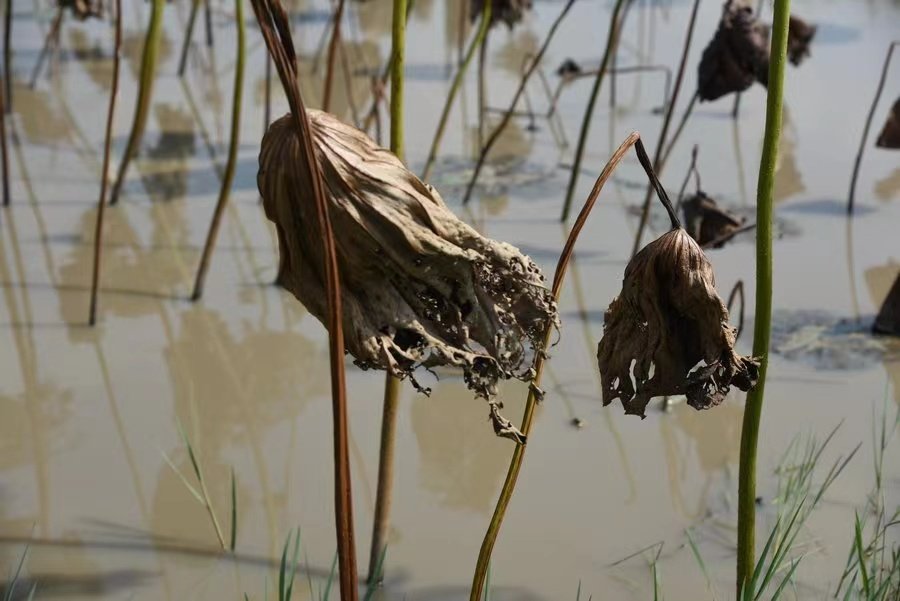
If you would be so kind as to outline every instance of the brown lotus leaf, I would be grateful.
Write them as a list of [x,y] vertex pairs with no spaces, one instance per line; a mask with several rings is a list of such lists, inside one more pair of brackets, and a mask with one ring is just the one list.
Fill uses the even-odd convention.
[[[453,214],[433,187],[423,184],[392,152],[380,147],[360,131],[325,112],[308,109],[316,158],[321,170],[336,240],[341,283],[346,349],[362,368],[385,369],[399,378],[407,377],[420,389],[412,376],[417,367],[451,366],[462,369],[467,387],[492,403],[491,414],[496,430],[515,439],[518,431],[499,416],[494,398],[498,380],[514,377],[526,381],[533,379],[532,362],[542,343],[546,328],[558,325],[556,304],[539,268],[513,246],[484,237]],[[326,311],[319,242],[315,234],[315,215],[310,185],[291,167],[303,158],[290,114],[272,123],[262,141],[258,184],[267,217],[277,225],[280,251],[279,282],[296,296],[316,318],[325,323]]]
[[685,200],[682,205],[685,229],[696,242],[703,248],[712,242],[714,248],[720,248],[729,239],[729,235],[739,229],[744,223],[744,219],[740,219],[717,205],[716,201],[700,190]]
[[82,21],[92,18],[102,18],[103,14],[103,7],[102,0],[60,0],[60,8],[70,8],[73,15],[77,20]]
[[900,275],[899,273],[885,299],[873,325],[873,330],[875,333],[896,336],[900,336]]
[[723,13],[715,35],[703,52],[698,69],[698,96],[701,101],[711,101],[731,93],[745,91],[756,81],[766,85],[768,74],[769,50],[764,26],[756,19],[751,8],[733,0],[728,0],[723,7]]
[[790,61],[794,66],[799,66],[804,59],[810,55],[809,47],[817,31],[817,26],[810,24],[798,17],[791,15],[789,19],[788,41],[787,54]]
[[[492,0],[491,13],[491,27],[502,21],[511,29],[522,20],[526,12],[531,11],[533,4],[532,0]],[[483,0],[471,0],[470,5],[470,18],[473,22],[477,20],[483,11]]]
[[754,386],[758,378],[759,362],[753,358],[737,355],[734,350],[735,329],[730,326],[727,309],[716,291],[712,266],[699,246],[683,228],[676,227],[649,244],[633,257],[626,268],[621,292],[606,311],[603,336],[598,347],[598,361],[603,387],[603,404],[607,405],[619,397],[627,413],[644,417],[646,407],[652,397],[685,394],[689,405],[697,409],[705,409],[721,404],[732,385],[746,391]]
[[879,135],[876,142],[877,147],[889,149],[900,149],[900,98],[898,98],[893,105],[886,122]]

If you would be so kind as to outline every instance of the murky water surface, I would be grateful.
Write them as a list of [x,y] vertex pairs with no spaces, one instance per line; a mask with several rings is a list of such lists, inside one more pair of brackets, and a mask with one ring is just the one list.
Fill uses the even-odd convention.
[[[203,302],[186,301],[217,192],[228,138],[235,30],[230,3],[215,3],[213,53],[203,45],[201,26],[184,81],[175,76],[188,4],[167,5],[162,60],[147,132],[120,205],[109,212],[99,327],[86,327],[94,220],[110,72],[110,30],[105,24],[64,22],[59,53],[33,90],[27,85],[53,11],[16,4],[11,162],[13,205],[0,214],[0,565],[12,565],[30,539],[25,579],[37,581],[40,599],[257,599],[274,586],[277,558],[289,530],[298,526],[313,588],[322,586],[334,554],[329,389],[325,330],[290,295],[270,285],[278,263],[274,234],[258,203],[255,174],[264,116],[264,46],[251,27],[238,174]],[[864,443],[802,535],[811,548],[799,571],[798,596],[818,600],[835,587],[851,538],[853,512],[872,485],[872,418],[900,403],[900,354],[896,345],[865,332],[900,267],[900,155],[869,147],[860,178],[858,217],[848,223],[842,209],[857,141],[888,41],[897,36],[900,6],[892,0],[795,1],[794,11],[821,26],[808,63],[788,70],[784,136],[776,185],[775,330],[759,462],[763,528],[774,520],[775,467],[793,436],[813,432],[821,437],[844,420],[825,455],[828,462]],[[707,598],[705,579],[684,543],[690,527],[721,593],[732,590],[736,479],[742,398],[702,414],[680,404],[637,421],[601,404],[595,353],[604,309],[618,291],[637,222],[633,209],[643,196],[641,168],[629,157],[607,187],[582,239],[561,304],[563,331],[545,376],[547,394],[492,566],[493,599],[574,599],[577,586],[601,599],[647,599],[653,582],[645,559],[618,560],[663,541],[658,573],[668,599]],[[382,599],[437,600],[466,598],[475,558],[511,453],[511,442],[492,435],[484,402],[474,399],[457,376],[444,373],[428,399],[404,387],[399,420],[394,513]],[[575,83],[561,96],[558,119],[519,120],[503,135],[470,208],[458,206],[476,144],[475,77],[471,77],[451,120],[434,182],[458,213],[486,234],[518,245],[551,272],[566,232],[558,220],[574,144],[590,83]],[[730,120],[731,100],[700,105],[661,179],[676,192],[697,142],[704,189],[722,203],[752,218],[765,103],[762,87],[743,95],[739,121]],[[410,28],[406,126],[410,164],[418,170],[423,162],[458,52],[458,1],[417,0]],[[617,81],[617,106],[611,110],[605,90],[593,125],[578,197],[582,199],[613,148],[635,128],[654,146],[665,83],[659,73],[623,74]],[[374,503],[382,375],[348,368],[358,554],[365,564]],[[389,53],[389,1],[349,2],[344,54],[352,77],[335,85],[335,109],[346,120],[371,103],[369,78]],[[677,65],[690,3],[640,1],[629,14],[618,64]],[[488,104],[506,106],[525,53],[535,51],[563,3],[537,1],[533,16],[512,34],[499,27],[489,38]],[[569,57],[589,67],[599,62],[611,7],[606,1],[581,0],[565,22],[543,65],[552,87],[556,66]],[[221,559],[208,517],[165,459],[187,475],[191,466],[178,431],[179,419],[196,447],[220,521],[227,522],[232,468],[237,478],[238,558]],[[318,104],[324,69],[315,59],[329,15],[326,2],[299,2],[292,8],[306,95]],[[147,4],[125,1],[126,49],[114,148],[120,156],[131,119]],[[723,296],[741,279],[753,304],[754,250],[750,234],[711,254]],[[701,8],[681,105],[695,85],[695,66],[719,16],[719,3],[707,0]],[[897,506],[900,471],[895,447],[885,466],[886,503]],[[509,417],[519,416],[526,389],[513,383],[502,389]],[[878,128],[900,84],[893,71],[875,120]],[[547,100],[536,82],[528,94],[535,109],[545,111]],[[304,572],[297,598],[310,598]],[[274,115],[286,109],[276,91]],[[750,329],[739,343],[748,352]]]

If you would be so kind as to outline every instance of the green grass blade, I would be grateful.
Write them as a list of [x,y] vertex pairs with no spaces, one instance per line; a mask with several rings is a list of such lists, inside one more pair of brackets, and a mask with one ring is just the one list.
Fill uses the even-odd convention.
[[326,584],[324,592],[322,597],[322,601],[328,601],[329,599],[331,590],[335,579],[338,559],[337,553],[335,553],[332,562],[328,578]]
[[196,489],[187,479],[184,475],[175,465],[169,456],[164,451],[162,455],[165,461],[176,474],[187,489],[191,494],[200,504],[204,504],[202,496]]
[[707,587],[711,594],[714,601],[717,599],[717,594],[708,569],[692,536],[689,528],[685,532],[688,540],[689,546],[703,574],[706,581]]
[[859,573],[862,581],[863,591],[866,599],[870,598],[870,589],[869,576],[867,570],[863,548],[862,539],[862,528],[860,523],[858,513],[855,516],[855,537],[854,542],[857,555],[857,564],[859,569]]
[[778,587],[771,598],[771,601],[777,601],[780,597],[787,584],[792,581],[794,573],[799,565],[799,560],[797,560],[792,562],[791,567],[787,574]]

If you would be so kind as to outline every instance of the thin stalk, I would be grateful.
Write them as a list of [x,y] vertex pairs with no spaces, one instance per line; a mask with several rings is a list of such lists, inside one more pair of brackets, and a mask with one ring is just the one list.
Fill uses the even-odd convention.
[[272,81],[272,67],[271,58],[267,55],[266,59],[265,70],[264,99],[264,123],[263,132],[266,132],[271,121],[271,103]]
[[206,32],[206,43],[207,47],[212,48],[214,43],[213,36],[212,15],[211,4],[211,0],[205,0],[204,3],[205,28]]
[[113,124],[119,80],[122,35],[121,12],[121,0],[115,0],[114,42],[113,55],[113,67],[104,146],[104,153],[101,171],[101,184],[97,212],[94,236],[94,245],[93,266],[89,315],[89,325],[93,326],[96,322],[100,276],[104,214],[106,205],[106,197],[109,181],[108,174],[111,152]]
[[[671,211],[671,206],[653,171],[638,133],[633,131],[611,157],[601,173],[580,212],[565,243],[556,267],[551,292],[559,300],[566,272],[573,255],[575,244],[606,182],[631,147],[635,146],[640,161],[647,173],[653,188],[660,192],[660,199],[670,211],[673,221],[677,219]],[[501,492],[481,547],[470,592],[470,601],[481,601],[493,549],[507,508],[513,494],[524,457],[526,445],[522,444],[515,447]],[[520,430],[527,438],[530,432],[536,407],[543,394],[540,389],[543,370],[554,329],[549,327],[545,333],[542,350],[537,353],[533,367],[535,376],[530,386]]]
[[5,110],[7,114],[11,114],[13,106],[12,87],[12,50],[11,46],[12,26],[13,0],[7,0],[4,21],[4,54],[3,58],[4,62],[5,92]]
[[229,196],[230,190],[234,177],[239,146],[241,113],[245,59],[245,26],[242,0],[235,0],[236,9],[237,37],[237,42],[232,111],[231,132],[227,161],[215,210],[210,225],[197,274],[191,300],[196,302],[202,295],[206,277],[219,230]]
[[661,157],[661,164],[665,164],[672,152],[674,147],[680,136],[699,98],[699,92],[695,92],[688,104],[676,129],[664,152]]
[[140,80],[134,119],[125,152],[122,158],[116,180],[110,198],[110,205],[117,204],[120,192],[131,160],[137,152],[146,124],[150,107],[156,66],[159,56],[160,45],[163,29],[163,15],[165,0],[152,0],[152,7],[147,34],[145,38],[142,58]]
[[484,142],[484,128],[485,110],[487,102],[486,95],[486,83],[485,74],[489,36],[489,31],[479,49],[478,78],[477,97],[478,105],[478,129],[477,133],[478,147],[481,148]]
[[[387,372],[385,378],[377,489],[371,548],[369,557],[368,582],[370,590],[378,584],[383,572],[380,565],[385,555],[387,537],[389,529],[392,500],[394,457],[398,403],[401,381]],[[405,42],[407,14],[407,0],[393,0],[391,70],[391,97],[390,150],[402,160],[404,152],[403,103],[404,95]]]
[[624,22],[624,18],[620,21],[619,16],[626,3],[634,0],[616,0],[609,26],[606,46],[585,111],[574,157],[572,169],[560,221],[567,221],[580,173],[580,169],[587,143],[590,125],[603,80],[606,74],[609,63],[617,44],[617,40]]
[[874,99],[870,107],[867,117],[855,162],[853,172],[851,178],[847,209],[848,215],[852,215],[854,207],[856,184],[865,147],[872,121],[879,101],[884,88],[894,48],[898,45],[900,45],[900,41],[894,41],[889,45]]
[[51,46],[58,45],[61,26],[64,14],[63,8],[61,5],[58,9],[50,28],[48,32],[32,73],[30,84],[30,88],[34,89],[45,61],[50,53]]
[[[372,105],[367,113],[361,129],[366,132],[371,128],[373,124],[379,116],[378,112],[378,108],[384,95],[377,92],[386,85],[393,71],[394,56],[392,52],[380,76],[373,78],[373,98]],[[415,3],[415,0],[406,0],[406,22],[408,23],[410,13]]]
[[449,114],[459,88],[471,62],[476,50],[483,44],[490,26],[491,18],[492,2],[484,1],[479,28],[466,51],[465,57],[460,65],[452,82],[446,99],[421,177],[422,181],[427,181],[432,170],[443,135],[449,118]]
[[304,180],[310,182],[317,215],[317,228],[322,240],[323,276],[325,285],[327,314],[326,322],[329,335],[329,357],[332,395],[335,513],[335,527],[340,574],[340,591],[342,601],[357,601],[358,597],[349,449],[348,421],[344,364],[344,340],[342,324],[342,303],[336,246],[321,169],[315,158],[310,122],[300,93],[297,75],[297,67],[287,14],[278,0],[252,0],[253,7],[264,38],[278,70],[288,101],[304,159],[293,167],[306,171]]
[[331,96],[333,81],[333,76],[335,65],[335,58],[337,50],[337,46],[340,42],[340,30],[345,4],[345,0],[338,0],[338,5],[335,13],[332,34],[329,45],[326,66],[326,70],[323,95],[322,110],[326,112],[330,110]]
[[181,51],[177,73],[179,77],[183,77],[186,68],[186,64],[194,27],[199,10],[200,4],[202,0],[193,0],[191,6]]
[[[656,148],[653,164],[653,169],[660,176],[666,159],[662,155],[665,145],[668,131],[677,102],[682,84],[696,21],[700,0],[694,0],[691,16],[689,21],[678,72],[676,76],[672,97],[669,102]],[[641,247],[642,236],[648,219],[653,190],[648,186],[642,208],[641,216],[631,255],[634,256]]]
[[11,201],[9,182],[9,166],[6,127],[6,116],[5,107],[6,103],[3,97],[3,90],[0,88],[0,161],[2,161],[2,184],[3,206],[9,206]]
[[790,0],[775,0],[770,55],[765,132],[758,179],[757,202],[756,292],[753,355],[760,360],[759,381],[747,397],[742,428],[739,475],[737,570],[736,589],[748,586],[755,562],[755,514],[757,446],[766,379],[771,328],[773,259],[772,254],[772,231],[774,184],[780,135],[782,126],[782,110],[784,87],[784,77],[790,9]]
[[514,115],[515,107],[523,95],[530,77],[534,73],[541,62],[545,53],[559,26],[574,4],[575,0],[568,0],[562,11],[552,25],[542,46],[522,78],[510,104],[510,108],[506,111],[497,127],[493,130],[489,138],[482,148],[471,179],[463,197],[463,205],[468,204],[473,190],[488,154]]

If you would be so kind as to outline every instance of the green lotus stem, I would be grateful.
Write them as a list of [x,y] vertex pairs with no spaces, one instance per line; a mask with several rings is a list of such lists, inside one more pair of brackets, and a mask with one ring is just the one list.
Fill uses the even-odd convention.
[[421,177],[422,181],[427,181],[433,167],[448,120],[450,111],[460,86],[475,53],[483,44],[490,26],[492,1],[484,1],[479,28],[466,51],[465,56],[451,84],[438,124]]
[[753,355],[760,359],[759,380],[755,388],[748,393],[743,420],[740,451],[737,564],[737,591],[748,584],[754,568],[755,558],[755,516],[757,448],[766,379],[771,328],[773,259],[772,254],[772,231],[774,184],[780,135],[782,127],[782,110],[790,5],[790,0],[775,0],[771,42],[765,130],[757,193],[756,288]]
[[[605,166],[583,206],[568,236],[555,270],[551,291],[555,299],[560,298],[563,281],[574,252],[574,246],[606,182],[631,147],[636,146],[641,163],[652,182],[655,178],[638,133],[633,131],[615,152]],[[470,601],[481,601],[490,564],[493,549],[508,506],[513,494],[524,457],[526,445],[521,443],[515,447],[504,483],[487,531],[481,546],[470,592]],[[554,329],[548,327],[544,337],[542,349],[538,352],[533,367],[535,375],[530,386],[520,430],[527,438],[530,432],[536,407],[543,395],[540,389],[543,370]]]
[[137,152],[143,135],[149,113],[152,95],[152,91],[156,67],[158,61],[163,28],[163,12],[166,0],[152,0],[152,10],[143,49],[139,87],[133,123],[127,144],[112,191],[110,199],[110,205],[116,205],[131,160]]
[[113,125],[119,79],[122,36],[121,11],[121,0],[116,0],[115,9],[113,67],[104,145],[104,153],[101,171],[101,186],[96,218],[94,237],[94,244],[93,267],[89,313],[89,325],[95,326],[98,301],[101,261],[103,226],[107,190],[109,181],[108,174],[111,151]]
[[[369,562],[368,583],[370,588],[375,586],[383,570],[378,568],[385,554],[387,535],[389,530],[392,496],[395,438],[399,393],[401,381],[387,372],[385,379],[376,502],[373,524],[373,531]],[[398,158],[403,159],[404,149],[403,107],[405,52],[405,33],[407,17],[407,0],[393,0],[391,68],[390,123],[390,149]]]
[[237,39],[237,55],[235,69],[232,111],[231,133],[227,161],[216,206],[205,243],[191,298],[194,301],[199,300],[202,295],[206,276],[216,241],[218,232],[227,202],[234,177],[239,146],[241,112],[245,58],[245,26],[242,0],[235,0],[236,7]]
[[574,157],[572,170],[569,181],[561,217],[561,221],[567,221],[577,184],[592,118],[603,80],[607,72],[609,63],[617,44],[617,39],[624,23],[624,16],[620,23],[619,16],[626,3],[633,0],[616,0],[610,22],[606,46],[599,68],[597,72],[585,112]]

